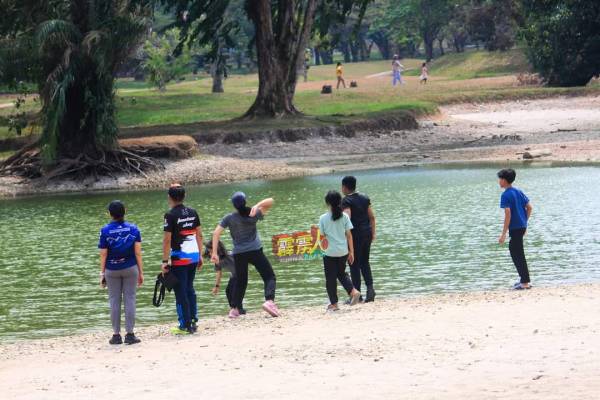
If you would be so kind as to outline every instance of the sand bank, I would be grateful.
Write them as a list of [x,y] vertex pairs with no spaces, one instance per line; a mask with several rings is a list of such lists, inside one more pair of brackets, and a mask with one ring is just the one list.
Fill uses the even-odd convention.
[[141,345],[110,347],[106,333],[0,345],[0,392],[7,399],[161,399],[179,397],[206,399],[511,399],[595,399],[600,392],[598,335],[600,328],[600,284],[536,289],[524,292],[509,291],[442,295],[386,300],[345,309],[335,314],[325,314],[323,308],[285,310],[282,318],[272,319],[257,311],[237,321],[217,318],[201,322],[199,334],[182,338],[170,336],[165,325],[140,329]]

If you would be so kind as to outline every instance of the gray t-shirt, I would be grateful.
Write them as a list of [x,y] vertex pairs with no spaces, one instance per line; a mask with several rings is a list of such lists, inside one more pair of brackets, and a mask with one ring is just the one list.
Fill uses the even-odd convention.
[[255,217],[243,217],[237,212],[232,213],[225,216],[220,223],[220,226],[229,230],[233,241],[233,246],[232,255],[258,250],[262,248],[262,244],[256,227],[257,222],[263,219],[262,211],[258,210]]

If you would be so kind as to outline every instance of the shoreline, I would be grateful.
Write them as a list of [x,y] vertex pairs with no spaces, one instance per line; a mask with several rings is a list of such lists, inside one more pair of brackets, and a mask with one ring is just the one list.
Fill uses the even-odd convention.
[[[177,161],[166,161],[164,170],[147,172],[147,176],[121,176],[116,179],[106,177],[93,182],[63,181],[39,187],[34,180],[21,183],[21,178],[9,177],[0,178],[0,199],[35,195],[160,189],[175,181],[190,185],[237,182],[260,179],[274,180],[347,171],[437,165],[510,164],[527,163],[531,165],[552,162],[592,165],[600,165],[600,95],[575,98],[561,97],[546,99],[477,104],[458,104],[440,107],[440,114],[420,118],[418,129],[393,130],[372,128],[359,133],[317,136],[295,141],[278,141],[267,135],[262,140],[251,140],[245,143],[207,143],[200,146],[201,156]],[[526,151],[535,156],[533,160],[523,160]]]
[[[600,353],[595,348],[600,316],[586,311],[600,307],[600,283],[537,288],[528,291],[490,291],[451,293],[388,298],[326,314],[323,307],[284,309],[282,318],[267,318],[262,312],[253,310],[240,320],[230,321],[225,316],[201,320],[199,333],[188,338],[169,335],[167,325],[144,326],[136,331],[144,342],[133,346],[109,346],[106,331],[83,335],[0,344],[0,386],[7,397],[14,399],[78,399],[92,397],[98,400],[119,397],[158,399],[179,390],[217,399],[239,398],[240,387],[244,387],[246,398],[265,398],[300,399],[312,394],[320,398],[332,396],[354,399],[372,397],[420,399],[504,398],[591,399],[600,389],[595,366],[600,362]],[[194,379],[177,380],[175,372],[182,369]],[[124,375],[128,377],[127,384],[105,384],[109,382],[123,382]],[[28,365],[28,374],[23,374],[22,365]]]

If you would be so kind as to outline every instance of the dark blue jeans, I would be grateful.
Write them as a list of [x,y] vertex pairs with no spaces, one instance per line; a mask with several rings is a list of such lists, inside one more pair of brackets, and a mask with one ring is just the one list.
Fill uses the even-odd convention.
[[197,322],[197,300],[194,286],[194,281],[196,272],[197,264],[192,264],[185,266],[172,266],[171,271],[178,280],[178,283],[174,289],[176,300],[176,306],[180,328],[185,329],[190,327],[192,322]]

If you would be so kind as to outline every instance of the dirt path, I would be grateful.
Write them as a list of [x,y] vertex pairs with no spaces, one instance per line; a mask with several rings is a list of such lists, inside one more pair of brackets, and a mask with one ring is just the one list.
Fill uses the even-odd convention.
[[524,293],[502,292],[443,295],[383,301],[344,309],[336,314],[325,314],[322,308],[287,310],[282,318],[272,319],[259,312],[231,322],[223,317],[201,322],[200,333],[192,337],[177,338],[167,334],[167,327],[159,326],[139,330],[143,343],[132,347],[107,345],[105,333],[0,346],[0,390],[6,399],[109,399],[122,398],[165,399],[181,393],[204,399],[437,399],[586,399],[595,399],[600,390],[597,367],[600,363],[600,352],[597,345],[600,321],[600,285],[585,285],[532,290]]

